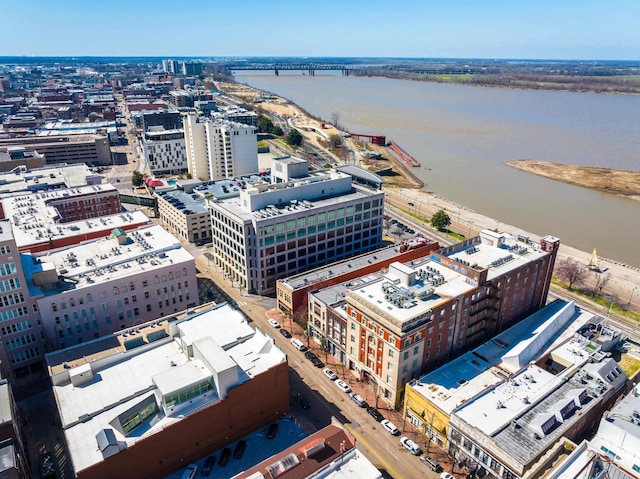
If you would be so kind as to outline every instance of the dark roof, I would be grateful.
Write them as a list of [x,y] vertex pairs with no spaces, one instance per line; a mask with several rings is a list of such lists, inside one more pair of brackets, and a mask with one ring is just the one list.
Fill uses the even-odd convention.
[[[329,425],[299,442],[238,475],[233,479],[247,479],[259,471],[265,479],[275,477],[268,471],[277,468],[279,462],[291,464],[293,455],[299,462],[277,475],[278,479],[302,479],[308,477],[328,464],[334,461],[348,451],[355,447],[355,440],[344,428],[334,425]],[[305,458],[305,452],[310,451],[312,446],[318,451]],[[324,440],[324,449],[319,446]]]

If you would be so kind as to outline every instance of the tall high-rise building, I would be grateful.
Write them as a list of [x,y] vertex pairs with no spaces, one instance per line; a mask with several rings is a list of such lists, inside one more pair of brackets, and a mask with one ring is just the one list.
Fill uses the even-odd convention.
[[192,177],[206,181],[248,175],[258,171],[257,147],[257,131],[255,127],[227,121],[208,119],[194,115],[188,115],[184,121],[184,132],[187,156],[188,170]]

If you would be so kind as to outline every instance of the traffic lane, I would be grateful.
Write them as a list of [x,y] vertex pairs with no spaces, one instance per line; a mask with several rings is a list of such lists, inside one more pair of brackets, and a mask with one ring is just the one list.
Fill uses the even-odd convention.
[[[400,445],[399,440],[400,436],[393,436],[383,429],[377,421],[371,417],[364,407],[360,407],[345,393],[339,390],[333,381],[329,380],[322,372],[321,368],[316,368],[304,357],[304,353],[296,350],[289,344],[285,344],[284,338],[277,338],[278,344],[283,350],[294,349],[288,356],[291,379],[290,378],[292,402],[291,414],[309,429],[311,425],[317,429],[326,426],[330,421],[330,416],[333,415],[358,437],[358,448],[379,469],[384,470],[397,479],[415,477],[416,468],[423,469],[426,476],[436,478],[438,475],[430,475],[428,470],[417,457],[413,456]],[[303,410],[296,402],[298,391],[313,405],[307,410]],[[408,432],[408,436],[417,441],[421,440]],[[399,429],[403,430],[402,424],[395,424]]]

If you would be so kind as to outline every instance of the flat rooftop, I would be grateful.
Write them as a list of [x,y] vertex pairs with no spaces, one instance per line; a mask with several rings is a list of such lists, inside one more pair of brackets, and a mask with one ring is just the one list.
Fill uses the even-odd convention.
[[[535,244],[518,241],[506,233],[497,233],[487,230],[483,230],[480,235],[481,239],[480,243],[471,244],[446,254],[446,256],[474,269],[488,269],[488,280],[520,267],[534,260],[547,254],[539,249]],[[493,234],[501,244],[496,246],[482,242],[482,235]]]
[[[158,393],[156,383],[169,390],[178,387],[187,379],[196,381],[216,374],[202,361],[189,356],[182,348],[182,341],[178,339],[188,335],[192,341],[214,341],[226,360],[237,364],[243,372],[238,381],[230,387],[251,379],[251,370],[244,370],[246,364],[235,359],[247,355],[248,344],[253,346],[252,357],[253,370],[265,370],[286,361],[286,355],[274,345],[273,339],[261,332],[250,327],[242,313],[225,303],[207,311],[188,316],[181,321],[172,321],[175,326],[175,336],[164,337],[140,346],[143,350],[118,351],[85,364],[91,366],[92,378],[78,387],[71,384],[70,375],[74,373],[74,368],[67,368],[52,376],[53,387],[70,453],[76,470],[81,470],[104,459],[97,445],[96,436],[102,429],[112,429],[118,442],[125,442],[128,446],[203,407],[207,407],[220,401],[217,388],[209,392],[207,397],[198,397],[177,416],[166,416],[161,406],[151,422],[138,426],[126,436],[113,426],[113,421],[121,414]],[[62,351],[47,356],[47,360],[64,355]],[[250,337],[245,343],[238,343],[238,337]],[[178,370],[184,373],[175,377],[171,373]]]
[[[378,312],[392,325],[404,332],[414,327],[417,319],[431,315],[432,310],[458,296],[474,289],[472,285],[467,282],[465,276],[435,262],[428,256],[401,265],[402,271],[393,267],[395,263],[390,266],[388,272],[381,278],[358,288],[352,288],[346,296]],[[415,281],[409,284],[402,282],[400,274],[415,273]],[[425,296],[420,296],[423,291]]]
[[[31,271],[25,271],[25,276],[30,277],[42,269],[55,267],[58,277],[66,277],[65,285],[70,289],[78,289],[99,282],[104,282],[116,279],[123,279],[142,272],[194,260],[193,256],[181,246],[178,240],[159,225],[149,225],[125,233],[128,239],[121,245],[116,238],[110,237],[84,243],[79,245],[47,252],[32,254],[33,258],[40,263],[31,264]],[[58,289],[54,291],[42,290],[46,293],[58,294]]]
[[114,228],[127,228],[131,226],[149,223],[149,219],[142,211],[138,210],[73,222],[61,223],[56,223],[54,208],[45,205],[40,208],[33,208],[37,211],[24,214],[20,212],[23,208],[13,209],[11,216],[7,215],[12,221],[16,243],[19,249],[27,249],[42,244],[48,244],[50,240],[64,238],[79,237],[78,242],[87,235],[95,235],[103,232],[106,237]]
[[99,183],[99,176],[93,173],[86,164],[72,164],[68,165],[60,165],[53,167],[46,167],[30,170],[20,169],[14,172],[10,172],[0,173],[0,196],[7,196],[30,191],[59,188],[73,188],[85,186],[89,183]]
[[[401,254],[399,245],[392,245],[342,261],[333,263],[329,265],[279,280],[281,284],[293,291],[300,289],[312,284],[362,268],[372,264],[389,260]],[[432,245],[437,243],[430,240],[425,240],[425,246]]]
[[622,372],[610,381],[605,377],[618,366],[611,358],[598,363],[585,363],[579,371],[569,376],[557,376],[542,369],[538,366],[532,365],[522,370],[508,380],[492,388],[484,394],[466,403],[453,413],[456,420],[461,420],[473,430],[490,437],[492,441],[491,451],[508,462],[514,460],[521,464],[526,465],[555,442],[583,416],[588,415],[590,410],[598,406],[603,395],[607,391],[621,388],[626,381],[626,376]]

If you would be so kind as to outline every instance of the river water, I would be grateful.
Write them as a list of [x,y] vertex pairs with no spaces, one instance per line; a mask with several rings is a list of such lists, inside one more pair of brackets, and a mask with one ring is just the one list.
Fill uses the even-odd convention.
[[596,248],[600,255],[640,267],[640,202],[582,188],[543,178],[508,167],[504,162],[517,159],[527,159],[640,171],[640,96],[518,90],[359,77],[247,74],[243,72],[236,80],[287,98],[313,114],[330,121],[333,111],[339,114],[341,124],[350,132],[385,135],[398,143],[422,164],[411,171],[424,181],[426,189],[497,220],[540,235],[552,234],[566,243],[586,251]]

